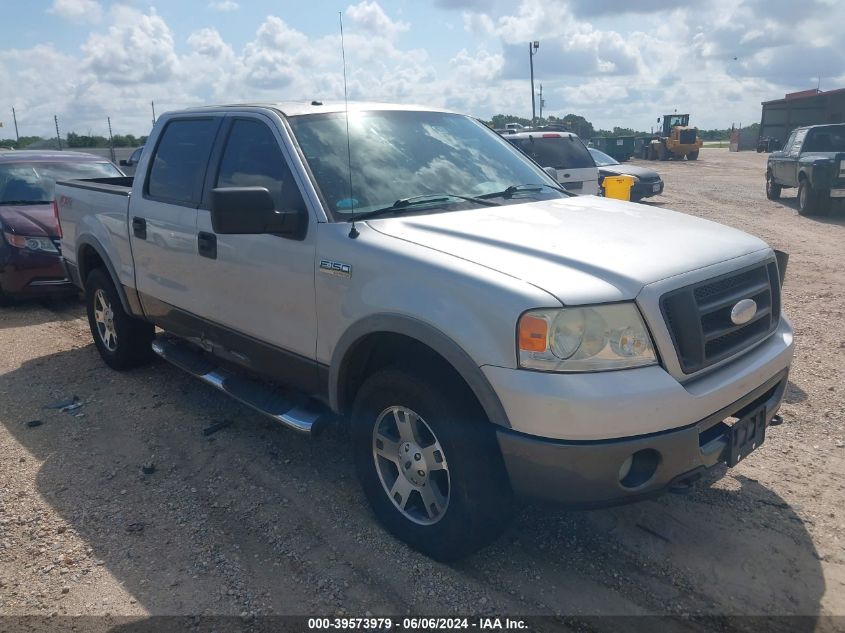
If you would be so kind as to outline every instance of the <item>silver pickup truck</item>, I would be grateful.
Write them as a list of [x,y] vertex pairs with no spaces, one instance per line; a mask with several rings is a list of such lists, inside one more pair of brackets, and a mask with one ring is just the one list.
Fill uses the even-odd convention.
[[212,107],[169,113],[157,122],[133,178],[62,182],[55,189],[68,275],[85,291],[92,336],[105,362],[116,370],[136,366],[158,355],[288,427],[311,435],[330,422],[349,424],[351,456],[374,514],[394,535],[441,561],[465,555],[493,539],[511,514],[514,498],[531,495],[582,508],[637,500],[676,487],[687,487],[717,463],[733,466],[761,444],[783,398],[793,351],[793,332],[780,307],[786,257],[751,235],[684,214],[592,196],[573,196],[527,157],[472,117],[435,109],[361,103],[348,106],[316,102]]

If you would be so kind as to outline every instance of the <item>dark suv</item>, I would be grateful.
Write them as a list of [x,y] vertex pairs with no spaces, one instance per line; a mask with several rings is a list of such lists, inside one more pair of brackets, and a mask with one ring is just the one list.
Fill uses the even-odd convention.
[[59,250],[60,230],[53,206],[54,188],[57,180],[122,176],[121,172],[111,163],[98,156],[78,152],[36,151],[0,151],[0,303],[7,303],[14,297],[76,292],[75,288],[67,278]]

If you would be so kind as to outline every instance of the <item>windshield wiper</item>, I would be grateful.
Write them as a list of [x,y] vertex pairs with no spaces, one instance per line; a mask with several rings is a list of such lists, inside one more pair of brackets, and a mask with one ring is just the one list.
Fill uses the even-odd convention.
[[[399,214],[412,209],[417,206],[446,202],[452,199],[457,199],[473,203],[484,206],[501,206],[497,203],[482,199],[485,196],[475,197],[446,193],[441,194],[425,194],[396,200],[392,205],[382,208],[362,213],[357,213],[353,216],[355,221],[364,220],[390,214]],[[352,221],[351,216],[348,221]]]
[[41,205],[52,204],[52,201],[44,201],[22,200],[3,200],[5,201],[0,201],[0,205]]
[[477,197],[483,199],[494,198],[498,197],[509,198],[517,193],[536,192],[546,188],[561,192],[571,196],[576,195],[563,188],[541,183],[530,184],[513,185],[508,187],[502,191],[484,194]]

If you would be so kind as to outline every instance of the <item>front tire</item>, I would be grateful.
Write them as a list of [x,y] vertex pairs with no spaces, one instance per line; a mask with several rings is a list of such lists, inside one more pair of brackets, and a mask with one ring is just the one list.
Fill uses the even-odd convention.
[[88,275],[85,285],[86,303],[89,324],[95,344],[103,360],[113,369],[122,370],[140,366],[150,361],[153,356],[151,346],[154,336],[154,325],[132,317],[125,312],[116,289],[108,273],[101,268],[97,268]]
[[496,538],[511,516],[512,494],[492,427],[472,399],[459,391],[426,375],[413,375],[405,370],[390,368],[374,373],[360,388],[353,407],[351,433],[354,463],[365,494],[376,516],[388,531],[422,553],[441,561],[455,560],[476,551]]
[[698,159],[699,155],[699,150],[694,150],[686,154],[686,156],[687,160],[692,161],[694,161]]
[[14,305],[14,300],[8,295],[3,292],[2,287],[0,287],[0,307],[9,307]]
[[772,174],[768,171],[766,178],[766,195],[769,200],[776,200],[780,199],[782,191],[782,186],[776,183],[775,182]]

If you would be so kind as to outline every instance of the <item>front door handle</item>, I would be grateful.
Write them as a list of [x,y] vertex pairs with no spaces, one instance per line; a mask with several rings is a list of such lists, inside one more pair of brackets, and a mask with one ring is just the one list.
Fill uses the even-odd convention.
[[199,232],[197,239],[198,251],[199,255],[207,258],[216,259],[217,255],[217,243],[215,234],[206,232]]
[[147,228],[146,219],[138,217],[133,217],[132,222],[133,233],[135,237],[140,239],[147,240]]

